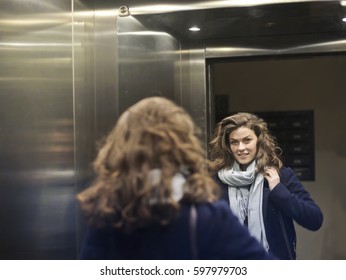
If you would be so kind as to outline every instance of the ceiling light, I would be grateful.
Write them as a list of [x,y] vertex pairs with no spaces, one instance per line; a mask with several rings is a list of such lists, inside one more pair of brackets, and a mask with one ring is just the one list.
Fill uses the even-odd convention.
[[195,32],[200,31],[200,28],[196,26],[192,26],[194,27],[190,27],[189,30]]

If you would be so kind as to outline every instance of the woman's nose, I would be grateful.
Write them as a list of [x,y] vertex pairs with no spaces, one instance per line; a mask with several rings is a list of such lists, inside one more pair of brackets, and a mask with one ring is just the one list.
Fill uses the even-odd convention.
[[245,145],[241,142],[240,141],[238,148],[240,150],[244,150],[245,149]]

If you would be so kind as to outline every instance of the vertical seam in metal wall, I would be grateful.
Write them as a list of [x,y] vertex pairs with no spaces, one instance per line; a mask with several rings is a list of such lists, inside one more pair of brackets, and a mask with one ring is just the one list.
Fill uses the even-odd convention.
[[115,26],[116,30],[115,34],[116,38],[116,61],[115,60],[116,66],[116,75],[115,73],[116,79],[116,88],[115,92],[116,96],[116,118],[118,119],[120,115],[120,94],[119,90],[120,90],[119,84],[120,86],[119,75],[119,41],[118,43],[119,38],[118,34],[119,26],[119,22],[118,13],[116,13],[115,22]]
[[205,59],[206,71],[206,75],[207,75],[206,79],[207,85],[206,89],[207,101],[207,112],[206,116],[207,122],[207,156],[209,157],[209,143],[211,138],[213,134],[212,124],[214,123],[212,113],[212,108],[213,104],[212,100],[213,96],[211,81],[211,68],[209,63],[207,63],[207,59]]
[[[75,92],[75,58],[74,54],[75,50],[75,44],[74,46],[75,41],[74,32],[74,0],[71,0],[71,27],[72,55],[72,91],[73,105],[72,103],[73,109],[73,126],[74,158],[74,182],[75,194],[77,191],[77,181],[76,174],[77,166],[76,162],[77,158],[76,145],[76,113]],[[78,255],[78,217],[77,204],[75,207],[75,218],[76,230],[75,234],[76,254],[76,259]]]
[[183,76],[182,69],[183,65],[182,48],[182,44],[180,40],[179,42],[179,54],[180,64],[179,62],[180,68],[180,75],[179,79],[180,87],[180,106],[183,106]]
[[203,62],[204,82],[204,97],[205,115],[204,123],[205,131],[204,137],[205,141],[205,150],[207,153],[208,149],[208,104],[207,81],[206,72],[207,74],[206,61],[206,50],[204,47],[203,51],[204,55]]
[[96,63],[96,49],[97,47],[95,43],[96,42],[95,38],[96,22],[96,13],[94,9],[93,14],[93,62],[92,60],[93,66],[93,84],[94,108],[94,131],[94,135],[96,139],[97,137],[97,125],[98,119],[97,112],[97,97],[96,92],[97,88],[96,69],[95,71]]

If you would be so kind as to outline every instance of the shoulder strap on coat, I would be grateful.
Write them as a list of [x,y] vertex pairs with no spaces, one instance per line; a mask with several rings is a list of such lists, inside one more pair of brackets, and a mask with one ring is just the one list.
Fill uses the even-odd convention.
[[189,223],[190,237],[191,251],[192,259],[198,259],[197,237],[197,210],[195,205],[191,205],[190,209],[189,218]]

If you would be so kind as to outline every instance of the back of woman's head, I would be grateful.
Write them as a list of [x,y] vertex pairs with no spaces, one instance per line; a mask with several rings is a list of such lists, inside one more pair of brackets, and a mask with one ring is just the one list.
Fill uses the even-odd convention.
[[[98,178],[93,186],[77,196],[83,209],[86,213],[90,223],[101,226],[109,224],[128,231],[155,223],[166,224],[173,220],[177,215],[180,203],[174,199],[172,189],[172,178],[178,173],[183,174],[186,180],[183,193],[183,200],[194,202],[203,202],[215,200],[217,196],[217,189],[206,171],[206,157],[198,136],[198,131],[193,121],[187,112],[173,102],[163,97],[150,97],[140,101],[124,112],[102,146],[93,165]],[[159,170],[160,177],[154,184],[151,175],[153,170]]]
[[275,137],[269,132],[266,121],[254,114],[245,112],[241,112],[225,118],[217,124],[213,138],[210,143],[211,151],[211,160],[210,167],[213,171],[217,171],[223,168],[229,168],[233,165],[235,160],[230,149],[230,134],[235,130],[241,127],[245,127],[251,129],[257,137],[257,153],[255,159],[257,163],[257,171],[264,171],[265,166],[271,166],[278,169],[282,167],[282,163],[279,157],[281,150],[278,146]]
[[109,135],[105,144],[101,150],[94,165],[98,173],[103,176],[107,176],[116,171],[120,171],[125,174],[134,170],[138,172],[143,171],[143,168],[159,168],[168,166],[175,171],[183,164],[193,164],[191,157],[198,157],[201,152],[196,134],[196,129],[192,120],[183,108],[176,105],[170,100],[160,97],[152,97],[141,100],[131,107],[122,114],[117,124]]

